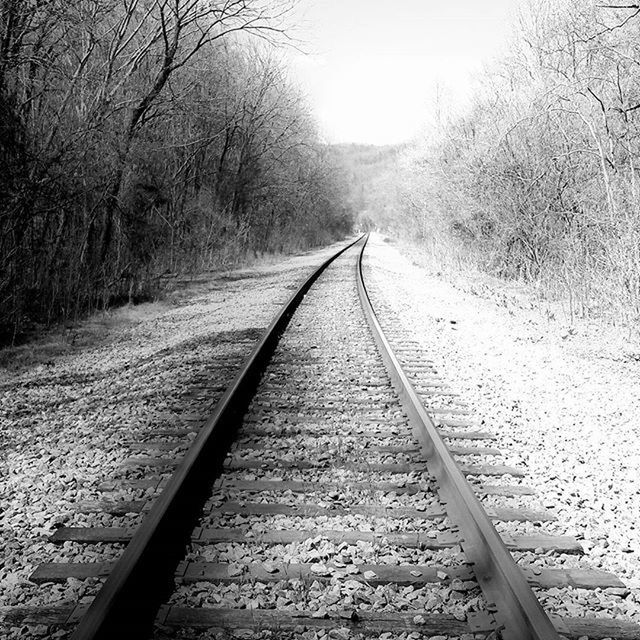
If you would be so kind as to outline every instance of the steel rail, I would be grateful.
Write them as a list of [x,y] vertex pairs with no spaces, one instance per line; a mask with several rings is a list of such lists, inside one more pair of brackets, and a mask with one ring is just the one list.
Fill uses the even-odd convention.
[[291,317],[315,281],[332,262],[364,237],[360,236],[328,259],[314,271],[282,307],[218,403],[162,492],[155,501],[150,511],[138,528],[89,608],[80,620],[70,640],[139,640],[150,634],[157,610],[171,593],[175,569],[182,558],[191,533],[210,493],[211,485],[218,475],[238,427],[259,382],[260,377]]
[[356,267],[356,277],[359,297],[366,319],[395,388],[411,422],[414,433],[423,447],[429,472],[437,478],[441,497],[445,502],[448,515],[461,531],[463,549],[488,602],[495,605],[494,617],[503,640],[559,640],[558,633],[519,569],[470,486],[461,472],[404,371],[379,323],[364,281],[362,263],[368,235],[362,247]]

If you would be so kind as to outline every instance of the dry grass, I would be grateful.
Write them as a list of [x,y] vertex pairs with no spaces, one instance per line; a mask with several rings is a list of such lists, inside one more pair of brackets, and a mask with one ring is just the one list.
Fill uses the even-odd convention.
[[238,268],[211,270],[195,274],[178,276],[165,280],[159,300],[133,305],[128,305],[94,313],[82,320],[73,323],[67,322],[42,331],[27,343],[16,346],[10,346],[0,349],[0,367],[11,373],[28,366],[47,365],[55,358],[76,353],[81,349],[106,343],[117,333],[128,327],[155,319],[172,307],[195,295],[205,293],[217,279],[228,278],[230,274],[240,277],[253,275],[253,271],[274,266],[290,257],[312,253],[318,249],[298,250],[289,253],[274,252],[246,255]]
[[556,272],[550,272],[531,282],[504,279],[486,272],[481,255],[473,255],[458,248],[454,242],[446,239],[418,241],[399,236],[402,252],[409,257],[415,265],[427,270],[431,274],[445,279],[459,290],[493,302],[509,310],[521,309],[535,311],[543,320],[560,325],[562,336],[571,336],[585,326],[602,327],[621,326],[626,330],[630,344],[640,340],[640,326],[629,302],[616,284],[600,272],[582,274],[574,279],[561,278]]
[[116,333],[127,327],[154,319],[166,311],[170,306],[165,300],[135,305],[128,305],[110,310],[97,312],[83,320],[72,324],[68,323],[43,331],[40,335],[25,344],[0,349],[0,367],[13,371],[36,365],[46,365],[58,357],[74,354],[86,347],[99,345],[107,341]]

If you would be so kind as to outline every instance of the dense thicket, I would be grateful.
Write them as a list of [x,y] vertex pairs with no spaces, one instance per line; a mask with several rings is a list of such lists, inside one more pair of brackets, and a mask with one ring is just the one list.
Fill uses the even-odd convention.
[[437,125],[438,136],[412,151],[405,193],[405,210],[414,229],[431,240],[443,234],[456,239],[467,255],[473,251],[482,265],[499,275],[535,280],[569,296],[573,311],[588,313],[605,307],[637,318],[640,313],[640,206],[639,194],[640,142],[640,9],[634,4],[616,9],[588,0],[535,0],[523,12],[509,55],[490,69],[482,79],[473,108],[463,117],[443,119]]
[[282,39],[281,22],[287,3],[253,0],[0,0],[0,332],[16,333],[33,321],[45,322],[70,317],[118,298],[129,299],[152,289],[159,274],[223,263],[248,251],[278,250],[321,242],[347,231],[351,216],[340,199],[344,183],[318,139],[305,104],[264,42]]

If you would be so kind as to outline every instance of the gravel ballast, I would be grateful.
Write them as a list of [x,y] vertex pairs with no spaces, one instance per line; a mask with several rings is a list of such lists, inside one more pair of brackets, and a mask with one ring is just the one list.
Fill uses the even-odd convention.
[[[380,473],[375,466],[382,463],[410,468],[421,485],[431,484],[428,472],[410,436],[408,421],[395,418],[405,438],[389,433],[384,418],[374,436],[354,437],[345,426],[345,411],[352,412],[358,421],[371,412],[402,415],[398,399],[384,382],[384,372],[355,293],[354,267],[355,249],[341,257],[318,281],[294,315],[250,404],[239,438],[226,460],[226,468],[213,494],[198,524],[204,530],[222,528],[244,533],[242,543],[194,545],[186,560],[228,564],[231,585],[198,580],[204,573],[193,572],[184,586],[178,585],[167,605],[214,611],[212,615],[220,616],[218,609],[236,609],[243,624],[251,624],[247,609],[295,617],[303,612],[328,623],[340,616],[353,621],[369,613],[409,613],[419,621],[439,613],[466,624],[467,615],[487,608],[458,545],[435,551],[385,542],[385,533],[414,531],[435,541],[441,532],[454,536],[442,504],[431,488],[407,496],[372,489],[387,475],[396,482],[406,481],[408,474]],[[275,474],[283,478],[293,472],[308,484],[305,492],[259,488],[259,492],[233,488],[241,463],[251,463],[251,477],[262,484]],[[291,419],[291,426],[300,430],[297,436],[278,435],[279,409],[291,411],[292,407],[304,420]],[[332,532],[377,532],[369,541],[361,540],[353,544],[331,542]],[[276,532],[301,532],[301,542],[273,546],[259,541]],[[275,428],[271,437],[252,438],[257,423]],[[365,484],[358,490],[348,489],[351,481]],[[283,563],[289,573],[279,574],[278,563]],[[434,573],[421,571],[428,564]],[[403,568],[408,578],[400,578]],[[397,506],[398,512],[385,511]]]
[[[415,248],[393,244],[374,234],[367,248],[364,277],[406,325],[408,335],[428,353],[434,369],[459,396],[431,394],[436,407],[463,406],[471,411],[463,418],[498,436],[485,445],[501,449],[495,462],[525,470],[526,478],[473,475],[469,480],[490,485],[523,484],[534,488],[537,495],[523,498],[485,496],[484,505],[545,508],[558,518],[555,522],[496,522],[504,534],[554,533],[579,537],[587,554],[550,557],[536,553],[515,553],[518,563],[525,566],[593,568],[619,575],[629,588],[592,590],[565,588],[540,590],[541,602],[552,612],[570,616],[598,615],[640,622],[640,537],[635,522],[640,509],[638,404],[640,348],[623,330],[576,321],[572,326],[538,312],[519,288],[486,279],[480,288],[472,277],[446,278],[421,265]],[[78,513],[74,505],[106,498],[98,488],[105,480],[142,478],[168,473],[165,468],[122,466],[129,459],[169,459],[181,456],[200,422],[207,415],[277,309],[303,277],[331,253],[332,249],[202,282],[167,303],[131,313],[127,322],[89,322],[77,330],[74,344],[38,344],[2,359],[7,366],[0,374],[0,432],[5,460],[0,477],[0,535],[4,562],[0,570],[0,606],[70,604],[95,593],[100,581],[69,579],[60,584],[33,585],[27,578],[40,561],[110,561],[119,554],[119,545],[52,545],[46,538],[60,525],[135,527],[141,514]],[[360,448],[354,435],[377,421],[385,425],[401,413],[386,394],[369,393],[383,408],[372,410],[370,420],[329,411],[340,408],[341,398],[330,391],[330,375],[300,424],[285,405],[300,403],[305,381],[292,393],[278,393],[281,380],[275,376],[262,404],[257,402],[249,424],[267,430],[290,424],[292,433],[273,452],[250,446],[236,450],[227,463],[260,461],[260,471],[230,468],[227,477],[233,480],[277,479],[307,482],[361,482],[368,476],[356,468],[335,474],[325,467],[326,451],[340,458],[342,451],[356,451],[370,463],[402,463],[415,455],[383,448],[407,442],[406,437],[377,439],[377,448]],[[363,515],[303,517],[220,514],[206,524],[252,531],[281,530],[439,531],[448,529],[448,521],[394,519]],[[351,596],[324,580],[302,594],[284,584],[266,585],[257,606],[269,608],[286,599],[293,608],[342,607]],[[409,563],[423,558],[456,565],[460,548],[429,553],[362,545],[348,550],[361,561],[384,558]],[[256,599],[255,588],[203,585],[199,597],[206,606],[245,606]],[[374,499],[382,506],[425,505],[426,493],[409,496],[348,490],[339,499],[355,506]],[[300,562],[315,560],[316,551],[295,544],[284,547],[256,546],[258,560],[271,564],[282,555]],[[247,546],[234,544],[194,547],[192,557],[235,562],[246,555]],[[229,495],[242,502],[301,504],[302,494],[231,490]],[[176,449],[131,448],[132,442],[176,440],[161,430],[188,428]],[[316,468],[268,468],[300,447]],[[42,626],[3,627],[0,620],[0,637],[42,637]],[[399,594],[421,605],[436,593],[445,603],[449,595],[436,586]],[[378,481],[433,483],[427,473],[379,474]],[[109,498],[123,501],[153,497],[153,489],[114,489]],[[387,600],[387,589],[357,587],[373,604]],[[458,457],[462,464],[493,463],[493,454]],[[319,433],[303,447],[299,424]],[[361,379],[378,380],[379,369],[360,368]],[[319,493],[306,495],[322,507],[334,504]],[[325,540],[321,551],[329,557],[339,550]],[[275,419],[262,421],[261,412],[275,409]],[[305,376],[316,376],[313,354]],[[335,436],[320,435],[329,423],[335,428]],[[454,445],[478,445],[461,439]]]
[[[209,412],[278,309],[310,273],[344,243],[273,263],[205,278],[172,294],[166,302],[118,310],[86,320],[63,338],[51,333],[35,343],[0,353],[0,442],[2,446],[0,536],[0,606],[37,605],[46,602],[68,604],[93,591],[92,581],[69,580],[45,593],[27,580],[39,562],[64,559],[68,561],[112,559],[111,548],[55,548],[46,540],[58,525],[95,526],[133,526],[141,516],[114,517],[101,514],[75,514],[74,505],[80,500],[100,500],[99,483],[122,475],[119,466],[133,454],[127,445],[148,436],[155,429],[177,428],[195,424]],[[9,629],[0,625],[0,637],[37,637],[42,628]],[[203,383],[218,389],[200,389]]]
[[[640,530],[636,521],[640,510],[640,367],[637,360],[640,344],[631,340],[627,329],[575,320],[570,327],[561,315],[538,312],[532,290],[528,298],[522,287],[485,278],[480,286],[476,278],[459,274],[448,278],[430,269],[418,249],[372,234],[365,258],[365,279],[401,319],[415,340],[427,351],[435,369],[464,400],[480,426],[498,435],[493,444],[501,450],[504,464],[513,464],[526,470],[525,483],[535,489],[539,501],[559,519],[545,529],[579,538],[586,552],[582,565],[615,573],[630,589],[622,608],[617,601],[608,613],[640,621]],[[545,600],[561,602],[563,594],[558,592]],[[512,532],[514,524],[497,524],[498,528]],[[594,608],[598,613],[607,612],[607,605]],[[531,525],[515,525],[524,533]],[[581,599],[580,593],[567,600]],[[609,601],[602,593],[601,604]]]

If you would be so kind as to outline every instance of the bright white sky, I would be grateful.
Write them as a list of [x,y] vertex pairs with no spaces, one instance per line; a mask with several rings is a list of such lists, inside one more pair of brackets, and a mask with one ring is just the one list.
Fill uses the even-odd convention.
[[297,35],[304,40],[308,55],[295,55],[292,66],[294,77],[298,77],[311,101],[325,138],[330,142],[358,142],[381,144],[401,142],[414,136],[435,108],[437,90],[443,91],[458,103],[468,97],[473,73],[500,51],[508,38],[510,17],[514,14],[517,0],[301,0],[294,19],[298,26]]

